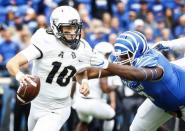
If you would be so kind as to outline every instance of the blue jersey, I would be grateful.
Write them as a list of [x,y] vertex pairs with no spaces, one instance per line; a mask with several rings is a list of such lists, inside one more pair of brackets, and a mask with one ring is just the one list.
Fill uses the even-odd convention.
[[136,59],[136,61],[132,65],[138,68],[141,67],[146,67],[150,68],[158,66],[162,67],[164,71],[163,75],[160,80],[150,81],[129,81],[125,80],[128,86],[140,94],[145,96],[149,98],[153,103],[167,111],[175,111],[179,109],[180,107],[185,105],[185,70],[180,67],[170,63],[169,62],[163,55],[156,51],[152,49],[151,50],[142,56]]

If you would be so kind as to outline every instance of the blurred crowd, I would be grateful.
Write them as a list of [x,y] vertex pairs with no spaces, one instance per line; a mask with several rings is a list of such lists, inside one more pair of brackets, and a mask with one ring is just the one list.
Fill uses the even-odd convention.
[[[97,43],[104,41],[114,44],[116,38],[119,33],[129,30],[136,30],[142,32],[146,37],[149,45],[151,45],[158,41],[169,40],[181,37],[185,37],[185,0],[0,0],[0,78],[10,77],[5,67],[8,60],[21,50],[27,47],[30,43],[30,39],[33,33],[39,28],[46,28],[49,24],[49,17],[52,10],[56,7],[62,5],[69,5],[74,7],[78,10],[83,22],[83,26],[82,37],[89,42],[93,49]],[[26,117],[22,121],[21,118],[22,114],[27,117],[29,110],[29,105],[23,106],[19,106],[15,101],[15,93],[18,87],[15,80],[11,79],[14,81],[8,84],[0,81],[0,130],[5,131],[9,131],[10,129],[14,129],[14,131],[21,131],[20,129],[26,130]],[[117,114],[116,118],[115,130],[123,130],[127,131],[129,125],[138,106],[140,105],[144,98],[138,96],[126,88],[122,88],[117,91],[117,104],[116,108]],[[170,61],[181,57],[184,55],[184,51],[179,51],[177,52],[172,51],[168,52],[163,52]],[[30,71],[31,64],[29,65],[24,65],[23,69],[26,73]],[[11,127],[12,113],[16,116],[14,122],[14,128]],[[170,129],[174,128],[174,120],[167,125]],[[63,130],[67,130],[71,131],[68,126],[65,126]],[[75,114],[72,113],[73,118]]]

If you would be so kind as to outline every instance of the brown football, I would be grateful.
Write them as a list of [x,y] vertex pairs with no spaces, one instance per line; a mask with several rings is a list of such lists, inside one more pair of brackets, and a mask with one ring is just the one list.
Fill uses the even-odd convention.
[[27,104],[33,100],[38,94],[40,90],[40,78],[38,76],[34,76],[29,78],[32,79],[36,84],[36,86],[33,85],[29,82],[27,82],[27,85],[23,85],[23,86],[20,85],[17,91],[17,101],[18,103],[23,105],[26,104]]

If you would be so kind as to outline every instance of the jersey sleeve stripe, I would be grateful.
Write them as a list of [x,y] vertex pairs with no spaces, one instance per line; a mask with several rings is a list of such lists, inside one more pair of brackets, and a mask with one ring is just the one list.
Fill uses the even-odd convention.
[[41,59],[43,57],[43,53],[37,46],[33,44],[36,49],[40,52],[40,57],[36,58],[38,59]]

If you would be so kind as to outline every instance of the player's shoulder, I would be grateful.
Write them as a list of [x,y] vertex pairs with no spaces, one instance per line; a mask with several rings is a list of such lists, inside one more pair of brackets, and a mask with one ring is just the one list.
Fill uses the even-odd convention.
[[80,46],[81,48],[92,49],[90,45],[85,39],[81,38],[79,42],[80,42]]
[[44,28],[40,28],[36,30],[32,36],[31,40],[33,44],[34,43],[38,43],[37,42],[42,40],[44,37],[46,33],[45,34],[46,30]]
[[47,28],[41,28],[37,29],[33,35],[33,37],[44,38],[46,38],[46,36],[54,36],[52,32]]
[[40,28],[36,30],[34,34],[35,35],[40,35],[43,34],[41,35],[46,34],[46,29],[44,28]]
[[36,31],[33,35],[31,39],[31,43],[38,47],[39,48],[46,48],[47,46],[51,46],[50,42],[51,43],[55,43],[56,39],[52,33],[53,32],[49,33],[47,29],[43,28],[40,28],[37,30]]
[[150,51],[138,58],[136,60],[134,63],[135,66],[138,67],[154,67],[158,65],[159,64],[158,60],[160,56],[161,55],[157,52],[154,51],[156,50],[150,50]]

